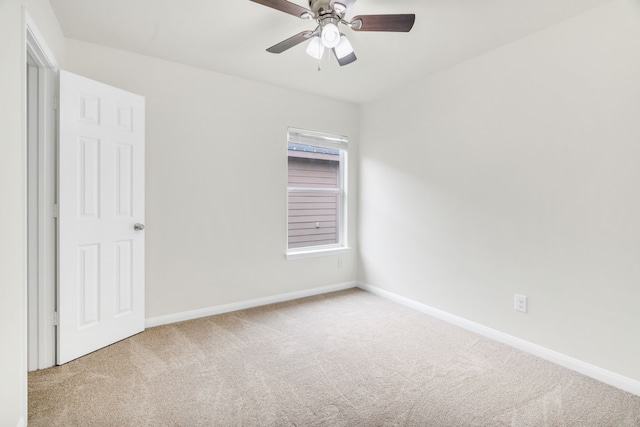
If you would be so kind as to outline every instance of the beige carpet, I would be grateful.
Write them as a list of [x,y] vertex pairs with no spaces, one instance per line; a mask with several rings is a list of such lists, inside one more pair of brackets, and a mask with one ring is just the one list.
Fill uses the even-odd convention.
[[29,426],[514,426],[640,426],[640,398],[360,290],[352,290],[148,329],[143,333],[65,365],[29,374]]

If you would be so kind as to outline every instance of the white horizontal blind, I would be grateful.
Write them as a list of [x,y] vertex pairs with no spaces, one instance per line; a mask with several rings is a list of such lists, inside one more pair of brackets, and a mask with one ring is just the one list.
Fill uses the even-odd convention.
[[312,145],[326,148],[346,150],[348,145],[348,138],[345,136],[328,134],[320,132],[293,128],[288,128],[288,142]]

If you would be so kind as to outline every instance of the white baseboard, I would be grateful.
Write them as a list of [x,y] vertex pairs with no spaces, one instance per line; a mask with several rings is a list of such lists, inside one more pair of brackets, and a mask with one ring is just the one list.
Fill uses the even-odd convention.
[[358,282],[348,282],[344,283],[320,287],[255,299],[243,301],[184,312],[149,318],[145,319],[145,327],[153,327],[188,320],[220,314],[256,307],[281,302],[332,292],[358,287]]
[[541,346],[507,334],[468,320],[418,302],[371,285],[359,283],[358,287],[374,294],[388,299],[476,333],[552,362],[612,386],[636,395],[640,396],[640,382],[621,375],[587,363]]
[[24,418],[22,417],[18,420],[17,427],[26,427],[27,424],[26,423]]

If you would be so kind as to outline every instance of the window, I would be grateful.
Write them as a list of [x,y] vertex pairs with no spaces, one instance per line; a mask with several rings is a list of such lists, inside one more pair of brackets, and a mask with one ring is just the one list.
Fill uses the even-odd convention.
[[294,258],[298,255],[333,253],[346,250],[346,200],[347,137],[290,128],[288,134],[288,161],[287,258]]

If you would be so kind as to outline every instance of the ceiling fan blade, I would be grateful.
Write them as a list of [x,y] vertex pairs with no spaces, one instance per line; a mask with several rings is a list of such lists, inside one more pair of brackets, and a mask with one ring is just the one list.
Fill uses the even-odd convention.
[[310,10],[293,3],[286,0],[249,0],[266,6],[292,15],[301,18],[314,17],[314,13]]
[[336,53],[335,48],[332,49],[334,55],[340,66],[344,66],[356,61],[358,59],[357,58],[354,52],[352,52],[344,57],[343,58],[339,58]]
[[283,52],[309,39],[313,35],[314,31],[303,31],[267,49],[268,52],[278,54]]
[[390,14],[386,15],[360,15],[353,18],[350,24],[352,29],[355,31],[375,31],[398,32],[409,32],[413,27],[415,20],[415,14]]

